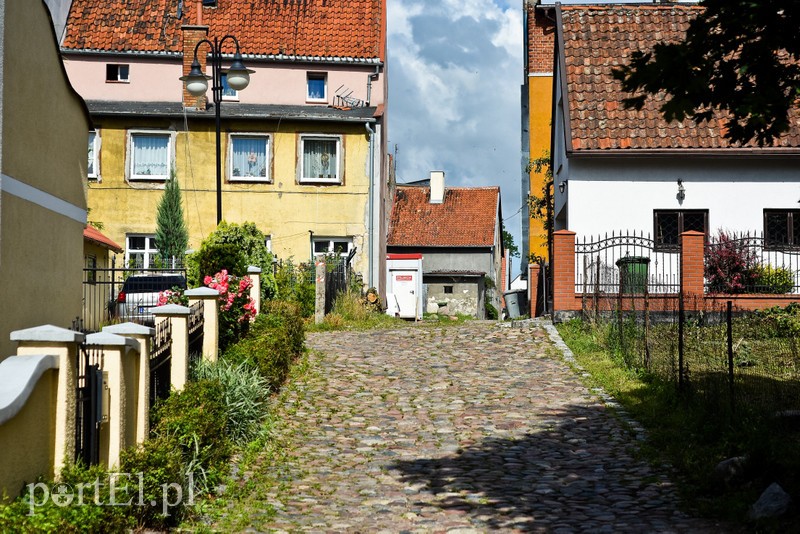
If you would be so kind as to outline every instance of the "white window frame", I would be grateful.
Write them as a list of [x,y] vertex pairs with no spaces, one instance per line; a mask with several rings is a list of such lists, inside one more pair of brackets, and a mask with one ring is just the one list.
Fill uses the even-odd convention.
[[[328,99],[328,79],[327,72],[307,72],[306,83],[306,101],[310,103],[327,103]],[[323,82],[323,98],[315,98],[310,95],[309,87],[309,83],[312,79],[317,80],[321,79]]]
[[227,83],[227,71],[222,73],[221,74],[221,79],[223,87],[222,92],[222,99],[225,101],[239,101],[239,95],[237,90],[227,87],[228,90],[234,92],[231,94],[225,94],[226,87]]
[[[340,256],[347,257],[353,248],[353,241],[352,237],[321,237],[313,236],[311,240],[312,241],[311,246],[312,253],[314,257],[321,256],[328,254],[334,254],[336,251],[334,243],[337,242],[348,242],[348,248],[339,253]],[[316,243],[327,243],[327,250],[324,252],[316,252]]]
[[[133,234],[126,234],[125,249],[125,267],[129,267],[132,249],[130,248],[131,238],[145,238],[145,249],[134,249],[133,251],[137,254],[143,254],[143,261],[141,267],[146,269],[153,268],[154,259],[158,256],[159,252],[155,246],[155,234],[131,233]],[[152,248],[148,245],[152,242]]]
[[100,133],[98,129],[89,130],[89,136],[94,135],[94,139],[89,141],[87,148],[92,151],[88,154],[88,162],[93,170],[95,172],[90,172],[87,166],[87,177],[92,181],[100,182],[100,154],[101,140]]
[[[133,181],[165,181],[170,178],[171,173],[173,169],[174,145],[174,132],[163,130],[142,130],[129,130],[127,134],[127,170],[128,178]],[[134,138],[141,135],[154,136],[163,136],[168,138],[167,151],[167,173],[164,175],[138,175],[134,174],[135,163],[134,158]]]
[[[341,135],[321,134],[302,134],[299,136],[298,149],[298,183],[303,184],[339,184],[343,183],[343,139]],[[305,141],[314,141],[316,140],[325,140],[323,141],[336,140],[337,175],[331,178],[305,177],[304,161],[304,151]]]
[[[130,64],[126,64],[122,63],[119,64],[115,63],[107,63],[106,66],[106,83],[130,83]],[[117,75],[115,79],[109,78],[109,73],[108,71],[109,67],[116,67]],[[126,72],[123,78],[122,73],[123,67]]]
[[[264,182],[271,183],[272,147],[272,135],[261,132],[238,132],[229,134],[227,156],[228,160],[227,169],[229,181],[234,182],[238,181],[247,182]],[[234,176],[233,159],[233,138],[261,138],[265,139],[266,145],[266,171],[265,176],[241,176],[243,175]]]

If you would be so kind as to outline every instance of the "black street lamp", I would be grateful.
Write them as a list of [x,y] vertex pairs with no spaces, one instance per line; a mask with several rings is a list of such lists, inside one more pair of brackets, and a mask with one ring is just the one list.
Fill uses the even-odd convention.
[[[250,75],[254,71],[246,68],[243,64],[238,41],[231,35],[226,35],[220,39],[214,38],[213,42],[207,39],[203,39],[197,43],[189,74],[178,79],[185,82],[187,91],[194,96],[202,96],[208,91],[208,80],[213,80],[212,90],[216,123],[216,174],[217,226],[222,221],[222,182],[221,159],[221,121],[220,108],[223,88],[222,79],[222,45],[228,38],[234,42],[236,49],[231,66],[226,70],[227,85],[232,89],[239,91],[244,89],[249,85]],[[208,76],[202,71],[197,56],[199,46],[204,43],[208,44],[211,49],[211,56],[212,76]]]

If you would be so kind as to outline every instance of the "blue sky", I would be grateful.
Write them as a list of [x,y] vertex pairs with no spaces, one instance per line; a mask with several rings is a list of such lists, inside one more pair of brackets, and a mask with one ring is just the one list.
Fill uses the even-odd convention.
[[[388,0],[389,141],[391,151],[397,145],[397,176],[400,183],[427,178],[430,170],[445,170],[447,185],[470,186],[500,185],[506,229],[512,233],[518,246],[520,237],[520,89],[523,79],[522,0]],[[514,261],[514,274],[520,262]]]

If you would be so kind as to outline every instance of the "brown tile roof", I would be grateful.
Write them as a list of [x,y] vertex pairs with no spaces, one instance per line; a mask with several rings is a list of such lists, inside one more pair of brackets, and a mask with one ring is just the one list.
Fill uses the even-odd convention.
[[[219,0],[217,8],[202,8],[203,24],[209,26],[209,37],[233,34],[239,40],[243,53],[261,56],[298,56],[367,59],[384,59],[385,0]],[[182,20],[176,19],[178,0],[74,0],[71,7],[62,49],[126,52],[130,51],[181,54],[181,25],[197,24],[195,1],[184,0],[184,15]]]
[[122,247],[95,228],[89,225],[84,228],[83,235],[84,239],[96,243],[96,244],[113,251],[119,253],[123,251]]
[[[625,6],[561,6],[563,26],[558,29],[563,46],[572,151],[619,149],[714,149],[735,148],[723,136],[724,126],[719,117],[698,124],[690,120],[666,123],[658,109],[666,96],[662,94],[649,98],[641,111],[623,109],[622,99],[632,95],[621,90],[620,82],[613,79],[611,72],[614,67],[627,63],[633,51],[648,50],[659,41],[674,42],[684,38],[690,20],[700,12],[698,7],[680,5]],[[795,109],[790,120],[795,126],[774,143],[774,147],[787,148],[800,147],[800,113]]]
[[451,187],[446,188],[444,202],[440,204],[430,204],[430,187],[420,187],[398,186],[391,215],[388,240],[388,246],[455,247],[490,247],[494,244],[500,194],[500,187],[467,188]]

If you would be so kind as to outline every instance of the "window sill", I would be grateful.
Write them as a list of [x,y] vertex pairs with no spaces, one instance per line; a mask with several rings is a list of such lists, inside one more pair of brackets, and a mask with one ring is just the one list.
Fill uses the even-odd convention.
[[273,181],[268,177],[253,176],[253,177],[234,176],[228,178],[228,182],[233,183],[260,183],[269,184]]
[[341,185],[341,179],[318,179],[304,178],[299,181],[299,185]]

